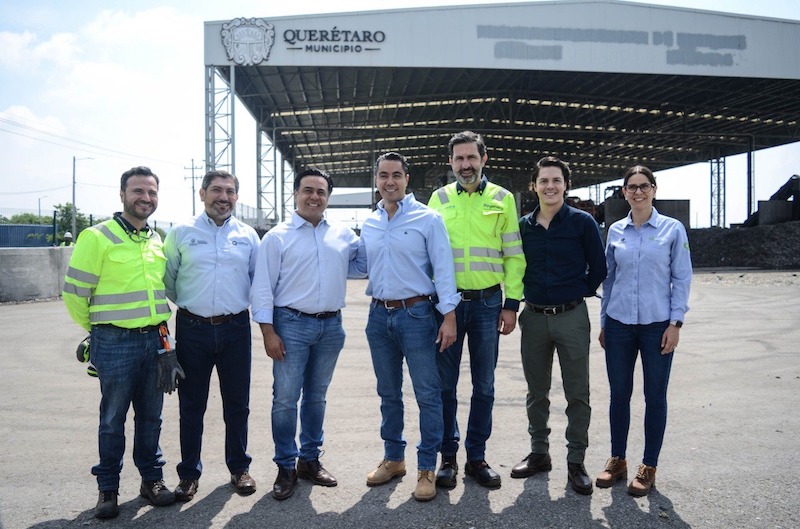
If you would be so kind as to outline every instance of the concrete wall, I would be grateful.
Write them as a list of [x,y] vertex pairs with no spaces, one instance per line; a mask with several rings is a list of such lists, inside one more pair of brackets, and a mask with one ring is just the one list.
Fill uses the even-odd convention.
[[48,248],[0,248],[0,302],[13,301],[22,301],[60,296],[63,286],[63,280],[73,248],[63,247],[50,247]]

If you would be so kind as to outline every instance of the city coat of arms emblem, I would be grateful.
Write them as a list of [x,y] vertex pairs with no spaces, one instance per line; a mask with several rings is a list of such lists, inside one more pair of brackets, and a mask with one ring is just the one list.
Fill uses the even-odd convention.
[[233,61],[237,64],[247,66],[261,63],[267,60],[275,39],[274,25],[258,18],[236,18],[222,25],[221,37],[227,53],[228,59]]

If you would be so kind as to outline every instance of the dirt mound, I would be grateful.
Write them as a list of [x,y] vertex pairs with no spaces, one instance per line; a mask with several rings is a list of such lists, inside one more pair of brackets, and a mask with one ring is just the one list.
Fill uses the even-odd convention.
[[739,267],[775,270],[800,269],[800,221],[748,228],[734,228],[728,229],[718,228],[698,229],[690,230],[689,235],[693,267]]

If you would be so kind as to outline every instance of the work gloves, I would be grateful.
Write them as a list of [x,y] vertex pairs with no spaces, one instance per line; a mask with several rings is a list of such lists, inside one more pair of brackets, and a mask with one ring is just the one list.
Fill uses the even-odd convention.
[[174,349],[167,350],[163,349],[159,351],[158,357],[157,388],[162,390],[166,393],[170,394],[177,389],[179,380],[185,379],[185,374],[177,359]]
[[178,361],[175,351],[175,341],[169,334],[166,324],[162,323],[159,327],[159,336],[161,344],[161,348],[158,352],[158,358],[156,387],[170,394],[177,389],[179,379],[185,379],[185,374]]

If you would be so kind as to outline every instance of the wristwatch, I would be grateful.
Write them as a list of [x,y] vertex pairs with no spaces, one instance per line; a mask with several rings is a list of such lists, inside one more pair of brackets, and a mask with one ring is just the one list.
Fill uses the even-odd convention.
[[681,328],[683,325],[683,321],[679,320],[671,320],[670,323],[670,325],[672,325],[678,328]]

